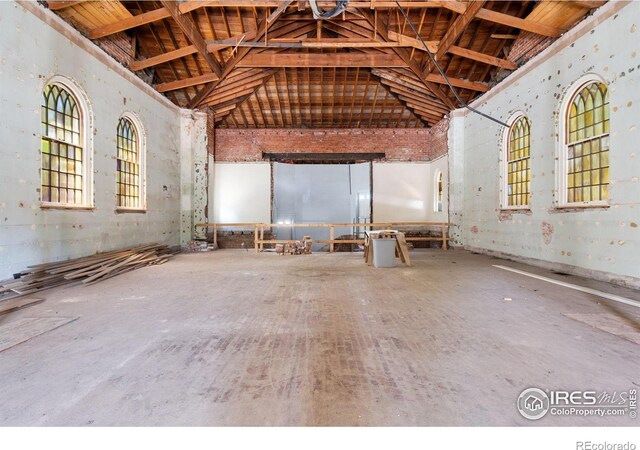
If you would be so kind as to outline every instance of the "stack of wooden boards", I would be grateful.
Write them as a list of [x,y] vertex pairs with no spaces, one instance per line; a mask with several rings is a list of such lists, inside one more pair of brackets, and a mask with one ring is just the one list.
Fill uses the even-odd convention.
[[165,262],[176,253],[169,249],[167,245],[150,244],[127,249],[95,254],[90,256],[63,261],[43,264],[32,266],[19,274],[19,279],[0,285],[0,294],[12,292],[21,296],[31,294],[46,289],[58,286],[81,282],[85,284],[92,284],[144,266],[161,264]]
[[365,238],[364,253],[365,262],[369,265],[373,265],[373,246],[371,241],[374,239],[387,238],[396,238],[396,245],[395,249],[396,255],[400,257],[401,261],[408,266],[412,266],[410,258],[408,246],[404,233],[394,230],[381,230],[383,231],[369,232]]

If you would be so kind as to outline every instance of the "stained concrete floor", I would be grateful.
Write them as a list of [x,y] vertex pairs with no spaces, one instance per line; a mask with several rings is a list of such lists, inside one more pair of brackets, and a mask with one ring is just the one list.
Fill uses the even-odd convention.
[[640,310],[492,267],[501,264],[605,290],[640,300],[640,293],[600,283],[552,274],[540,269],[462,251],[421,250],[412,252],[415,268],[376,269],[365,266],[359,254],[287,256],[226,250],[209,253],[179,255],[165,265],[141,269],[92,286],[78,286],[47,291],[46,302],[0,318],[0,327],[25,318],[74,317],[80,318],[0,353],[0,425],[530,425],[639,425],[629,417],[546,417],[535,423],[522,418],[516,410],[516,400],[523,388],[622,390],[640,386],[640,345],[568,317],[564,314],[612,314],[640,330]]

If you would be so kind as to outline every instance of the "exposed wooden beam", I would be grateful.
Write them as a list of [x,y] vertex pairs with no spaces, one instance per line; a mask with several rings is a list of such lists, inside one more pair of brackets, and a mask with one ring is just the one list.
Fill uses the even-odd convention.
[[181,89],[188,87],[204,84],[218,80],[218,75],[211,73],[174,81],[160,84],[156,85],[155,87],[158,92],[164,92]]
[[[485,84],[451,77],[447,77],[449,81],[453,86],[462,88],[481,92],[485,92],[489,90],[489,86]],[[446,80],[440,75],[433,74],[429,74],[424,78],[428,81],[440,84],[447,84]]]
[[[221,75],[219,80],[202,89],[190,103],[189,107],[194,108],[200,105],[215,89],[236,67],[240,61],[242,61],[251,49],[249,48],[240,48],[233,57],[228,60],[227,61],[222,69]],[[264,36],[277,20],[277,19],[268,24],[265,19],[261,21],[256,28],[257,32],[255,39],[259,40]]]
[[607,3],[607,0],[585,0],[577,1],[579,0],[574,0],[570,2],[578,6],[588,9],[592,9],[600,7]]
[[98,39],[104,37],[123,31],[160,20],[171,17],[170,11],[163,7],[128,18],[118,20],[109,24],[92,29],[88,33],[88,37],[91,39]]
[[510,70],[516,70],[518,65],[513,62],[508,60],[495,57],[479,52],[474,51],[454,45],[449,48],[449,53],[486,64],[495,66]]
[[531,32],[537,34],[550,37],[559,37],[567,30],[564,29],[520,18],[506,14],[486,9],[482,9],[477,13],[476,18],[496,23]]
[[471,21],[475,18],[486,2],[486,0],[474,0],[469,2],[465,11],[457,17],[453,24],[449,28],[444,36],[438,45],[438,49],[435,55],[436,60],[440,60],[448,51],[449,49],[464,32]]
[[162,0],[162,3],[169,12],[178,26],[189,41],[193,45],[197,48],[199,54],[205,61],[211,70],[219,77],[222,71],[222,67],[215,57],[208,52],[206,43],[194,21],[187,15],[183,15],[179,9],[178,3],[167,0]]
[[[388,35],[390,39],[396,42],[404,44],[406,46],[415,48],[424,52],[424,48],[422,44],[418,39],[401,34],[391,30],[389,30]],[[430,52],[435,54],[438,50],[439,41],[425,41]]]
[[[282,0],[205,0],[203,1],[197,0],[183,2],[180,7],[182,14],[202,7],[240,7],[277,8],[282,4]],[[370,9],[392,9],[397,7],[395,1],[385,1],[379,0],[373,1],[351,0],[348,5],[349,9],[365,8]],[[436,8],[442,6],[442,3],[447,3],[452,0],[439,0],[419,1],[413,0],[407,1],[400,1],[400,5],[405,8]],[[319,0],[317,3],[320,8],[334,8],[336,4],[335,0]],[[464,2],[456,1],[455,3],[464,5]],[[297,9],[302,12],[305,9]]]
[[282,1],[281,1],[279,6],[272,12],[266,20],[267,24],[270,24],[276,20],[282,14],[293,1],[294,0],[284,0]]
[[353,48],[393,48],[412,47],[412,44],[401,42],[386,42],[356,39],[334,38],[318,40],[316,39],[293,39],[287,38],[277,39],[270,39],[268,43],[262,42],[254,42],[240,41],[232,38],[223,40],[211,40],[207,41],[207,47],[209,51],[219,50],[224,48],[233,47],[268,48],[289,48],[287,49],[304,48],[336,49]]
[[[430,82],[423,78],[420,68],[416,61],[412,60],[409,52],[405,49],[392,49],[406,64],[413,73],[425,87],[429,91],[451,109],[455,109],[456,105],[444,93],[440,91],[438,85]],[[388,35],[389,29],[388,23],[383,20],[375,20],[373,12],[366,10],[361,10],[362,15],[364,16],[372,29],[385,41],[389,41],[390,39]]]
[[[447,52],[469,59],[487,64],[511,70],[515,70],[518,66],[516,64],[508,60],[495,57],[454,45],[452,45]],[[424,48],[421,42],[417,39],[405,35],[401,35],[393,31],[389,31],[389,38],[405,43],[408,45],[424,51]],[[436,53],[438,48],[438,41],[431,41],[426,43],[432,53]]]
[[54,11],[63,9],[72,6],[85,2],[87,0],[64,0],[62,1],[47,1],[47,5],[49,9]]
[[136,71],[143,70],[143,69],[161,64],[193,54],[198,52],[197,48],[193,45],[191,45],[172,51],[142,60],[132,62],[129,66],[130,70]]
[[402,59],[395,55],[391,55],[375,53],[327,53],[323,54],[313,53],[252,53],[238,63],[237,67],[261,67],[265,68],[272,67],[406,67],[407,65]]

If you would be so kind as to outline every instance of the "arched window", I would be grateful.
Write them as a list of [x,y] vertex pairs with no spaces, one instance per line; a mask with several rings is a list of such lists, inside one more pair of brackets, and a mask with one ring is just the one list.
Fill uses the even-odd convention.
[[531,191],[530,158],[530,123],[526,116],[520,115],[515,117],[508,131],[506,145],[506,196],[504,205],[508,208],[514,208],[529,207]]
[[44,86],[41,109],[41,122],[42,126],[41,147],[41,200],[44,205],[76,206],[90,203],[87,199],[85,174],[86,152],[84,141],[83,112],[76,96],[64,85],[57,82],[52,82]]
[[437,171],[435,176],[434,197],[434,212],[443,212],[443,193],[444,187],[443,178],[443,174],[441,171]]
[[130,117],[124,116],[119,119],[117,127],[117,156],[116,167],[117,171],[116,186],[117,207],[120,209],[142,209],[144,206],[143,198],[142,155],[142,146],[139,128]]
[[608,200],[609,170],[609,93],[606,85],[601,81],[592,79],[585,83],[581,83],[570,99],[566,109],[565,124],[564,169],[562,173],[565,178],[566,185],[562,191],[564,192],[563,203],[570,204],[592,204],[604,203]]

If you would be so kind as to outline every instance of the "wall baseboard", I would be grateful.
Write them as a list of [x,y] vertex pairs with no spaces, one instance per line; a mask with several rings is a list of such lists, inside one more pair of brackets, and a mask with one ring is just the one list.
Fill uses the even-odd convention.
[[464,250],[496,257],[512,261],[531,265],[552,271],[560,272],[595,280],[607,282],[615,285],[633,289],[640,290],[640,278],[630,277],[612,273],[584,268],[567,264],[547,261],[534,258],[524,257],[498,251],[470,246],[463,246]]

